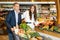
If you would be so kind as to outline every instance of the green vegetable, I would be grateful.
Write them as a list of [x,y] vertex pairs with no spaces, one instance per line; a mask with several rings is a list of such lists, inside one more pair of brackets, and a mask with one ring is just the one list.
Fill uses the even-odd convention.
[[56,32],[58,29],[58,27],[55,26],[54,29]]
[[32,32],[31,34],[30,32],[31,38],[34,37],[39,37],[41,35],[37,32]]
[[43,28],[40,28],[40,30],[43,30]]
[[20,29],[21,28],[26,31],[30,29],[32,29],[25,23],[21,23],[20,25]]
[[59,32],[60,34],[60,29],[59,29],[55,32]]

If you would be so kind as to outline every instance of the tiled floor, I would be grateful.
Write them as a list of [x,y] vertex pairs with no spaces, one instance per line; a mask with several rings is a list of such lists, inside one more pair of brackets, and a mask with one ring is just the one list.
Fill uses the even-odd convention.
[[8,40],[8,36],[6,35],[0,35],[0,40]]

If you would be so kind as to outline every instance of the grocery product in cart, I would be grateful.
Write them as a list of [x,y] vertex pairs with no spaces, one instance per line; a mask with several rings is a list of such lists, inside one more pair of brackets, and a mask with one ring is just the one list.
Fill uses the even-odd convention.
[[[15,34],[17,35],[17,39],[19,40],[42,40],[43,39],[39,33],[33,30],[32,29],[31,27],[26,24],[26,22],[22,22],[19,26],[19,27],[18,29],[18,24],[15,28]],[[19,28],[20,28],[20,29],[19,30]],[[18,39],[18,38],[19,38],[20,39]]]
[[[43,39],[38,32],[37,32],[33,30],[32,29],[31,27],[26,24],[26,22],[22,22],[20,25],[20,29],[21,31],[19,33],[19,35],[22,39],[23,37],[23,40],[34,40],[32,39],[37,40],[42,40]],[[22,30],[24,32],[20,33]]]

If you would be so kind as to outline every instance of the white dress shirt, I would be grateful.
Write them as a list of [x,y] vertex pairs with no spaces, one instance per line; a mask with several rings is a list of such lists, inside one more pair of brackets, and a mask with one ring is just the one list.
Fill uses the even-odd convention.
[[35,21],[33,12],[32,14],[32,19],[31,19],[33,23]]
[[15,10],[15,14],[16,24],[18,24],[18,14]]

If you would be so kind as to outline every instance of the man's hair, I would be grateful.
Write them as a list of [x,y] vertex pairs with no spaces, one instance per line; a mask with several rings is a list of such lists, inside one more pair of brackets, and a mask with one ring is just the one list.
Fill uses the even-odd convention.
[[16,4],[20,4],[16,2],[12,5],[15,6]]

